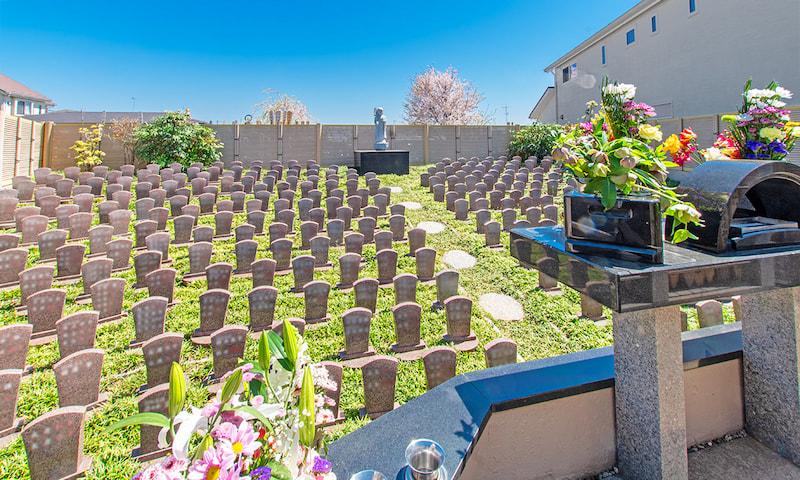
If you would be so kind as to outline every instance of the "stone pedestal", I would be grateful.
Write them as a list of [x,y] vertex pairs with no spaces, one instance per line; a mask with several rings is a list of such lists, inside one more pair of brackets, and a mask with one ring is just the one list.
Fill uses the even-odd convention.
[[613,313],[617,453],[619,470],[624,479],[688,479],[684,390],[683,363],[680,324],[680,309],[677,305],[626,313]]
[[354,166],[360,176],[367,172],[373,172],[377,174],[394,174],[403,175],[409,173],[409,151],[391,150],[374,151],[366,150],[358,150],[354,152]]
[[760,442],[794,463],[800,466],[800,397],[798,390],[800,383],[800,366],[798,362],[798,341],[800,337],[800,327],[797,320],[800,313],[800,286],[759,293],[743,294],[741,300],[745,410],[745,423],[747,431]]

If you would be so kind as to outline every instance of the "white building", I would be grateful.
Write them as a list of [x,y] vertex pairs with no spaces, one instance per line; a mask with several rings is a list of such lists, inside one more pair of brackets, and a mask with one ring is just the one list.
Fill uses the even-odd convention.
[[20,116],[46,113],[50,107],[55,105],[51,99],[0,73],[0,114]]
[[545,71],[554,74],[554,87],[547,90],[531,114],[531,118],[547,119],[554,118],[560,123],[574,123],[584,115],[588,100],[600,101],[599,87],[605,75],[618,82],[635,84],[637,88],[636,101],[651,104],[661,119],[686,117],[733,112],[741,106],[743,84],[752,77],[754,87],[762,88],[773,79],[796,94],[788,105],[800,105],[800,0],[644,0],[547,67]]

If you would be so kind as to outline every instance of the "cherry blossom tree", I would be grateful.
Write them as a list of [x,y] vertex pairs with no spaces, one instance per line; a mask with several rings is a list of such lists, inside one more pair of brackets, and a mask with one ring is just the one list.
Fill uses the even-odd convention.
[[310,122],[314,119],[309,114],[306,106],[299,100],[295,97],[279,93],[273,89],[268,89],[263,92],[267,97],[264,102],[253,106],[254,118],[268,124],[301,124]]
[[479,111],[478,105],[484,98],[473,86],[470,82],[458,78],[458,70],[448,67],[447,71],[438,71],[433,67],[429,67],[422,73],[417,75],[412,82],[404,104],[404,120],[410,124],[457,125],[486,124],[490,120],[487,115]]

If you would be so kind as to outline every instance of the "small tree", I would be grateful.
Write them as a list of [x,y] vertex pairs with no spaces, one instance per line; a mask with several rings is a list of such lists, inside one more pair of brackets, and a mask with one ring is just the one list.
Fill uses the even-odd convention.
[[76,153],[75,158],[76,165],[87,171],[92,167],[96,166],[102,163],[105,152],[101,151],[99,147],[103,132],[103,124],[97,124],[89,128],[82,127],[78,130],[81,136],[70,149]]
[[123,160],[124,164],[135,164],[135,159],[134,153],[137,143],[136,130],[141,124],[138,119],[131,117],[121,117],[112,119],[112,124],[110,136],[121,143],[123,147]]
[[313,119],[309,114],[306,106],[299,100],[295,97],[279,93],[273,89],[268,89],[262,92],[268,96],[265,101],[253,106],[253,114],[255,118],[269,124],[279,124],[304,123],[309,122]]
[[532,156],[536,156],[540,158],[551,154],[556,145],[556,141],[563,131],[562,126],[555,124],[545,124],[537,121],[533,124],[512,132],[512,139],[509,144],[509,157],[518,156],[526,159]]
[[439,71],[431,66],[422,73],[417,75],[412,82],[404,104],[404,120],[410,124],[459,125],[475,125],[486,124],[488,120],[487,116],[478,110],[478,104],[485,98],[475,90],[471,83],[458,78],[458,71],[450,67],[445,71]]
[[162,116],[156,118],[150,123],[138,126],[135,132],[136,144],[135,153],[144,161],[157,164],[165,167],[175,162],[187,166],[196,161],[208,165],[222,157],[219,150],[224,146],[215,137],[215,131],[208,127],[192,121],[188,109],[184,112],[167,112]]

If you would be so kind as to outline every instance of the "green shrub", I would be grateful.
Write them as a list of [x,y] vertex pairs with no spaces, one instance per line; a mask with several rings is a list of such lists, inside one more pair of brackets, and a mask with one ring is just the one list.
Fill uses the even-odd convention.
[[89,128],[83,127],[78,130],[81,136],[70,149],[75,152],[75,164],[85,171],[89,171],[93,167],[101,164],[105,153],[99,148],[103,133],[103,124],[97,124]]
[[207,166],[221,158],[220,149],[224,146],[215,137],[215,133],[213,129],[192,121],[188,110],[184,112],[167,112],[162,116],[156,118],[150,123],[136,127],[135,136],[137,142],[136,155],[147,163],[154,163],[164,167],[176,162],[186,166],[197,161]]
[[513,137],[509,145],[509,158],[517,155],[525,159],[534,156],[541,158],[546,155],[550,155],[555,147],[555,141],[563,131],[562,126],[555,124],[545,124],[538,122],[513,132]]

